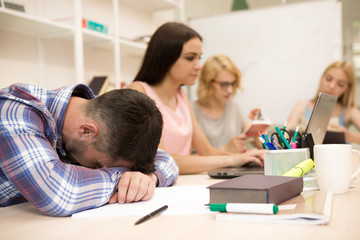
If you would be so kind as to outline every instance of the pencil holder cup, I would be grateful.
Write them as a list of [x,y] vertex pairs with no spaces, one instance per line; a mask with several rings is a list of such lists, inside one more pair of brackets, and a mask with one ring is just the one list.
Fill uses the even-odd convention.
[[308,148],[300,148],[296,149],[274,150],[264,150],[264,171],[265,175],[273,175],[280,176],[287,172],[287,171],[291,169],[301,162],[309,158],[309,152]]

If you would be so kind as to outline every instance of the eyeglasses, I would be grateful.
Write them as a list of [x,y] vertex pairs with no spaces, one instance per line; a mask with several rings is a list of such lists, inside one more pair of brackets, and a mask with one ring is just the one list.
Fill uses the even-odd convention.
[[234,88],[236,87],[237,83],[236,81],[230,82],[232,83],[228,82],[218,82],[214,80],[212,81],[220,85],[220,87],[224,89],[228,89],[230,86]]

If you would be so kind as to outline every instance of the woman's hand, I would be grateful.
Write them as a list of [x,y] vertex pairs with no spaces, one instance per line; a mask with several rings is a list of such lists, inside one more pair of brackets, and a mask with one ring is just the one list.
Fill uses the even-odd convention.
[[244,165],[248,163],[254,163],[260,166],[263,166],[264,164],[264,151],[259,149],[251,149],[245,153],[239,154],[235,154],[231,155],[232,161],[234,162],[230,165],[235,166],[240,166]]
[[258,119],[260,116],[258,116],[262,114],[261,113],[260,108],[255,108],[251,110],[248,116],[248,118],[250,118],[252,120]]
[[224,150],[230,153],[242,153],[246,152],[246,146],[245,148],[246,139],[246,135],[244,134],[240,134],[236,136],[235,136],[229,140],[229,142],[224,146]]

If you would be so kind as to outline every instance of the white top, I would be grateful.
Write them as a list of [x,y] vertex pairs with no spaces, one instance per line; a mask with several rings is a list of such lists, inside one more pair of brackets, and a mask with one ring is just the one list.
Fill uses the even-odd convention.
[[231,138],[241,133],[243,129],[246,122],[246,118],[240,109],[237,103],[231,101],[226,104],[224,114],[219,118],[215,119],[205,116],[196,103],[192,101],[193,110],[196,117],[202,129],[212,146],[216,147],[220,147],[226,145]]

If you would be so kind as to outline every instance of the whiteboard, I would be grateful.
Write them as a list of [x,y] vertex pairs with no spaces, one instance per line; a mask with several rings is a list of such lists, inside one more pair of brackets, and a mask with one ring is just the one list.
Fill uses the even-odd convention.
[[[255,10],[240,11],[228,14],[190,20],[190,26],[199,32],[203,39],[203,62],[209,57],[215,54],[226,54],[233,60],[242,73],[244,90],[238,92],[234,99],[239,104],[246,115],[253,108],[260,107],[266,116],[275,123],[282,124],[286,121],[292,109],[299,100],[309,99],[313,97],[317,89],[323,70],[332,62],[342,58],[342,27],[341,2],[331,1],[319,1],[293,4]],[[192,101],[196,99],[196,84],[189,89],[189,96]]]

